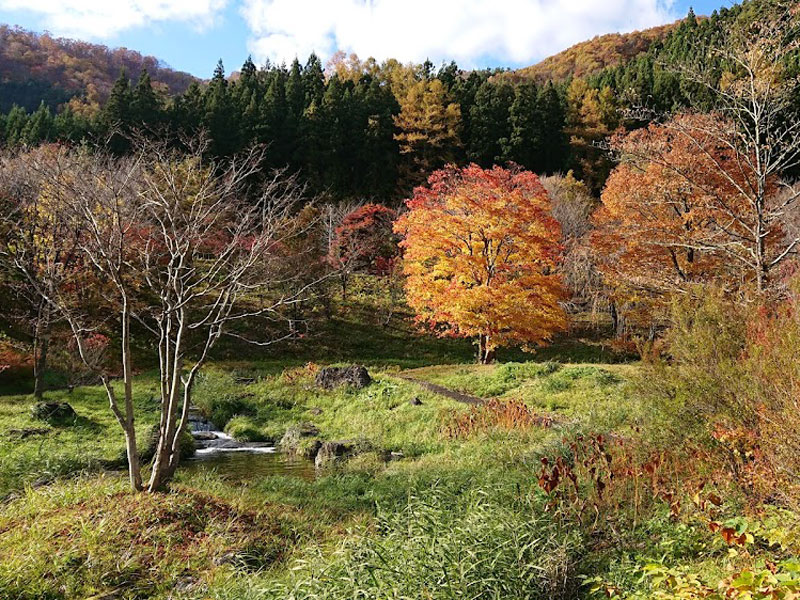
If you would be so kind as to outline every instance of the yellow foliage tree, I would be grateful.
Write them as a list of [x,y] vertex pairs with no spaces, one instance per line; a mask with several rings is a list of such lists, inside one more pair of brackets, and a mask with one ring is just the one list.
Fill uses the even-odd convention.
[[451,167],[435,172],[429,179],[429,187],[419,187],[406,203],[409,210],[396,222],[395,231],[403,236],[404,268],[408,304],[417,312],[418,321],[429,326],[440,335],[477,338],[479,361],[492,361],[496,347],[512,345],[533,346],[546,343],[554,332],[564,328],[566,317],[559,302],[563,297],[561,277],[555,272],[561,253],[559,223],[552,217],[549,197],[535,174],[523,171],[511,171],[498,167],[485,170],[475,164],[461,169]]
[[414,185],[423,182],[426,176],[434,170],[453,160],[455,151],[459,143],[459,130],[461,115],[459,104],[451,102],[446,89],[440,80],[436,79],[430,81],[422,80],[410,86],[407,93],[400,99],[401,111],[395,118],[395,124],[399,131],[395,136],[400,147],[403,187],[408,190]]

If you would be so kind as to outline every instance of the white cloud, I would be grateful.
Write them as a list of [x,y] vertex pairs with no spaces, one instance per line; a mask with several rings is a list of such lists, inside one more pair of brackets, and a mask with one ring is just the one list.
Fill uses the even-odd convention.
[[428,57],[435,62],[454,59],[462,66],[472,67],[484,57],[505,64],[526,64],[550,55],[578,42],[602,33],[641,29],[664,23],[676,18],[672,10],[674,0],[243,0],[241,11],[252,33],[249,48],[259,60],[290,61],[296,56],[303,59],[314,50],[324,59],[337,50],[356,53],[363,58],[372,56],[380,60],[392,57],[404,61],[421,61]]
[[165,21],[180,21],[189,22],[201,27],[210,26],[215,16],[226,6],[227,0],[0,0],[0,9],[7,10],[30,11],[44,18],[44,26],[54,34],[82,38],[109,38],[129,28]]

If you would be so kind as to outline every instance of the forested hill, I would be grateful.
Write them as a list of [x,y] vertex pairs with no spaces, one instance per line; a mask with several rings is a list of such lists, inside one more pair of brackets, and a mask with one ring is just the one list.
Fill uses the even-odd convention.
[[649,50],[655,42],[661,42],[681,21],[675,23],[624,34],[616,33],[599,36],[575,45],[534,65],[517,70],[508,74],[515,78],[532,78],[540,82],[545,82],[549,80],[562,81],[570,77],[580,78],[595,74],[605,68],[620,65]]
[[81,41],[54,37],[0,24],[0,111],[7,112],[13,103],[33,111],[43,101],[53,109],[77,95],[90,103],[101,103],[106,100],[116,79],[124,69],[135,78],[142,69],[147,70],[156,86],[162,86],[170,95],[184,92],[195,79],[191,74],[172,70],[156,58],[123,48],[114,49]]
[[[391,204],[400,201],[437,169],[448,163],[488,166],[512,163],[539,174],[573,171],[596,195],[603,189],[612,165],[603,143],[615,130],[640,128],[644,122],[625,118],[626,109],[645,104],[661,115],[690,106],[704,109],[707,91],[682,77],[678,65],[698,63],[705,44],[715,42],[737,19],[756,20],[769,0],[748,0],[699,20],[692,12],[676,25],[639,34],[620,46],[627,49],[616,65],[610,57],[615,53],[596,51],[596,64],[610,63],[597,71],[573,52],[574,73],[562,80],[556,76],[544,82],[534,77],[514,77],[501,70],[463,70],[456,64],[406,64],[340,55],[325,64],[315,55],[288,65],[269,64],[259,68],[249,58],[232,79],[220,62],[209,82],[194,81],[181,91],[187,80],[176,79],[167,95],[158,90],[166,75],[180,76],[155,64],[141,72],[142,56],[74,43],[87,57],[87,70],[52,69],[65,79],[60,90],[86,82],[101,99],[106,94],[107,74],[127,69],[112,85],[105,101],[64,103],[54,111],[52,98],[31,94],[31,101],[46,100],[42,105],[0,110],[0,146],[32,146],[45,141],[79,141],[86,138],[109,140],[113,151],[124,154],[128,149],[124,133],[144,130],[176,140],[204,132],[209,138],[209,154],[223,159],[255,143],[269,147],[266,167],[287,168],[300,174],[312,191],[337,199],[370,199]],[[51,68],[44,54],[27,61],[46,70]],[[40,36],[39,46],[58,47],[48,36]],[[584,48],[603,48],[601,38]],[[646,36],[655,35],[647,47]]]

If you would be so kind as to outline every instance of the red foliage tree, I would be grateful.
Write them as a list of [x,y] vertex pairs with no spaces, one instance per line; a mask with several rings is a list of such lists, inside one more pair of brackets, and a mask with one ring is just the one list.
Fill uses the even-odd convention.
[[370,203],[356,209],[344,217],[336,232],[336,237],[332,251],[334,262],[340,265],[348,265],[351,270],[367,270],[372,273],[382,275],[390,271],[392,262],[398,253],[398,239],[393,230],[393,224],[397,217],[396,211],[382,205]]

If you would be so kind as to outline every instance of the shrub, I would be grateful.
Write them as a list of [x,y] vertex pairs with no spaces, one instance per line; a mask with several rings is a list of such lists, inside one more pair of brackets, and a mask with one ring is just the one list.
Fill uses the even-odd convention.
[[730,302],[719,292],[698,300],[683,300],[672,307],[672,326],[665,337],[665,356],[649,364],[637,386],[659,415],[652,435],[667,435],[673,440],[684,440],[688,434],[711,448],[718,463],[754,502],[778,500],[800,509],[800,482],[795,474],[796,457],[800,455],[800,431],[795,424],[800,404],[797,392],[800,387],[800,363],[797,359],[797,349],[800,345],[800,315],[794,298],[779,304],[744,305]]

